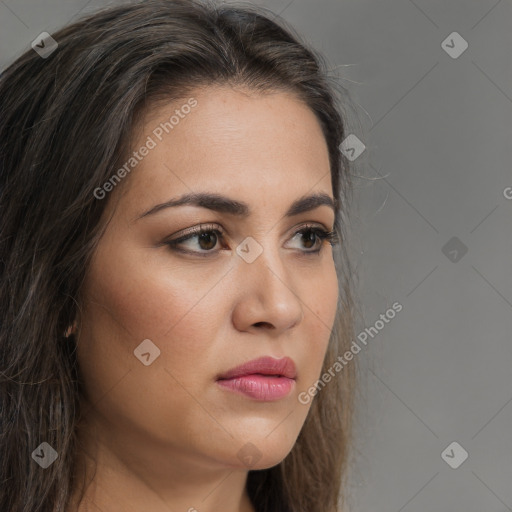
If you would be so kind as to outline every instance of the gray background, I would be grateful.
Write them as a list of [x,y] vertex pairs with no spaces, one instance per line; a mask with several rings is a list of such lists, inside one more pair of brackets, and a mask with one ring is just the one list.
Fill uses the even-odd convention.
[[[271,0],[254,3],[267,6],[290,23],[314,46],[325,54],[353,102],[347,114],[348,132],[356,135],[367,148],[354,162],[357,208],[352,223],[352,251],[359,275],[359,291],[365,317],[357,332],[373,325],[394,301],[400,302],[404,309],[372,338],[357,356],[360,372],[355,450],[350,499],[353,512],[428,512],[433,511],[488,512],[512,511],[512,221],[512,202],[503,192],[512,185],[512,2],[508,0],[455,1],[397,0]],[[43,30],[51,33],[79,15],[108,4],[104,1],[70,0],[0,0],[0,67],[20,55]],[[455,440],[470,454],[466,462],[453,470],[440,455]],[[458,32],[469,46],[459,57],[453,59],[440,45],[452,32]],[[457,253],[442,248],[455,236]],[[451,461],[458,461],[459,448],[449,453]],[[460,43],[448,40],[457,51]]]

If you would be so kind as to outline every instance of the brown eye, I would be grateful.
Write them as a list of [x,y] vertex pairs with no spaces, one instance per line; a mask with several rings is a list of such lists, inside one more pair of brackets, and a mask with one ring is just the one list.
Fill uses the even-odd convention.
[[316,233],[312,230],[306,230],[302,232],[303,240],[305,247],[309,249],[315,247],[315,245],[318,239],[318,234]]
[[213,249],[216,245],[218,240],[217,235],[212,230],[208,232],[204,232],[198,235],[198,240],[200,248],[204,250],[209,250]]
[[322,248],[324,241],[326,241],[332,245],[335,245],[338,241],[337,236],[334,230],[328,231],[322,228],[314,226],[306,226],[297,231],[292,238],[293,241],[299,238],[300,247],[296,248],[306,254],[318,254]]
[[219,243],[223,238],[223,233],[219,227],[211,225],[200,225],[189,230],[182,235],[174,239],[168,240],[164,243],[169,246],[174,251],[202,256],[206,256],[220,252],[215,249]]

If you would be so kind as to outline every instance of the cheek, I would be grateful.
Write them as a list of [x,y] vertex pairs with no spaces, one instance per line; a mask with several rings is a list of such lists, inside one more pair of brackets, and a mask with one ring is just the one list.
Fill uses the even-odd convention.
[[[149,261],[133,264],[133,260],[118,258],[104,258],[92,264],[84,294],[84,314],[78,350],[78,359],[88,396],[93,403],[99,402],[99,408],[105,416],[117,418],[117,424],[138,422],[140,418],[152,418],[151,425],[144,423],[144,428],[151,430],[153,435],[165,437],[166,432],[178,433],[181,428],[173,411],[180,410],[183,417],[198,407],[185,389],[200,397],[204,383],[196,381],[195,374],[210,376],[212,361],[216,357],[214,339],[220,323],[225,321],[227,313],[222,310],[228,299],[208,292],[215,283],[211,279],[203,279],[197,273],[192,287],[190,272],[182,272],[153,264]],[[146,366],[135,356],[134,350],[147,338],[161,351],[151,364]]]
[[312,304],[311,309],[316,316],[320,325],[319,326],[324,335],[328,335],[333,325],[337,307],[338,293],[339,295],[337,277],[334,269],[325,273],[317,282],[313,284],[313,290],[310,292],[308,301]]
[[321,372],[322,365],[327,349],[337,311],[338,289],[338,279],[333,265],[310,280],[308,288],[303,290],[301,297],[304,307],[304,314],[307,321],[307,343],[305,352],[306,358],[304,362],[305,372],[300,384],[302,388],[311,386],[313,382],[317,380]]
[[313,328],[318,330],[319,339],[328,338],[333,325],[336,313],[339,290],[338,289],[338,281],[336,272],[333,261],[328,260],[326,264],[313,273],[306,273],[306,277],[303,279],[301,289],[299,296],[303,304],[304,315],[310,314],[312,317]]
[[89,276],[85,308],[87,312],[86,327],[90,332],[90,339],[102,344],[108,343],[113,350],[117,346],[117,357],[122,358],[130,368],[137,362],[132,352],[143,340],[150,339],[161,351],[161,362],[169,358],[172,352],[172,361],[164,361],[173,366],[181,367],[176,362],[193,361],[195,356],[202,353],[205,345],[209,342],[207,336],[215,327],[215,320],[220,321],[224,316],[220,310],[222,306],[221,302],[212,303],[208,296],[208,291],[211,286],[208,280],[203,280],[196,277],[192,284],[190,273],[164,267],[147,261],[134,264],[133,259],[124,261],[117,259],[115,265],[104,259],[105,265],[94,265]]

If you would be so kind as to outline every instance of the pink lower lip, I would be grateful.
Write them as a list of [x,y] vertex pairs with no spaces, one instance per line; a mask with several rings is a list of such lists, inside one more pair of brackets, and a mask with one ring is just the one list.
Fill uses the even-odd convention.
[[218,384],[225,388],[245,395],[256,400],[263,401],[271,401],[281,399],[290,393],[295,381],[289,378],[277,376],[269,376],[258,374],[249,374],[233,378],[217,380]]

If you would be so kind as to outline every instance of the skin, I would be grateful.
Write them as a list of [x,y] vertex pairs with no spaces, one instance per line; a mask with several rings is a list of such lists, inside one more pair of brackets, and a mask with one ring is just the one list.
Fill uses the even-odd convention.
[[[300,404],[297,397],[319,378],[337,308],[338,286],[331,246],[321,239],[312,246],[297,231],[308,223],[327,231],[333,228],[334,212],[326,204],[287,219],[284,214],[294,200],[316,192],[333,197],[327,148],[319,123],[310,109],[288,92],[258,93],[244,89],[218,86],[194,91],[198,105],[141,161],[123,183],[109,194],[105,218],[110,220],[94,254],[86,276],[78,337],[78,360],[86,394],[85,419],[79,429],[81,474],[91,481],[79,511],[224,512],[253,512],[245,488],[248,470],[269,468],[279,463],[291,451],[311,406]],[[218,375],[233,367],[264,355],[293,358],[298,372],[292,393],[274,402],[261,402],[223,389],[215,382]],[[139,219],[140,215],[154,206],[190,192],[214,192],[248,204],[251,212],[246,218],[191,205],[168,208]],[[182,244],[183,249],[200,252],[214,251],[205,257],[176,252],[161,242],[188,228],[209,222],[224,230],[223,238],[202,245],[196,236]],[[155,127],[186,102],[188,98],[148,111],[137,129],[135,148],[142,146]],[[263,247],[263,253],[251,264],[243,260],[234,250],[249,235]],[[160,349],[160,356],[146,367],[134,355],[134,349],[147,338]],[[250,469],[236,454],[248,442],[255,446],[261,458]],[[96,461],[96,475],[92,478],[92,461]],[[306,253],[321,246],[319,254]]]

